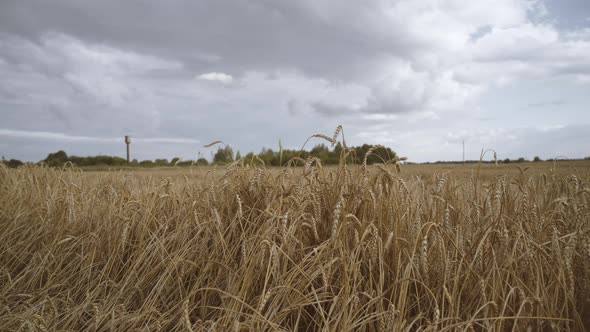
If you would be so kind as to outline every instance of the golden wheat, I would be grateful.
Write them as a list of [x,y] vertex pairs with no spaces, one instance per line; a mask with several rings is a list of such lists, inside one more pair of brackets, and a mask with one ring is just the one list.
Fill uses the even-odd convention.
[[[58,170],[42,167],[0,168],[0,331],[53,330],[246,331],[385,331],[528,330],[566,331],[590,329],[590,193],[588,169],[556,168],[521,169],[479,166],[477,172],[470,172],[469,167],[440,170],[419,166],[405,168],[402,174],[387,164],[322,168],[317,160],[308,159],[302,168],[271,169],[233,164],[226,169],[213,169],[201,178],[167,174],[162,179],[137,173],[85,172],[70,166]],[[342,131],[337,129],[334,137],[321,137],[334,141]]]

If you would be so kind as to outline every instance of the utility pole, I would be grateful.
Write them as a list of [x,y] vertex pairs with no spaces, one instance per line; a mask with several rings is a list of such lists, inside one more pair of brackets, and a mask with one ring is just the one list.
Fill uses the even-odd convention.
[[127,164],[131,163],[130,162],[130,145],[131,141],[129,136],[126,135],[125,137],[126,149]]
[[465,141],[463,138],[462,142],[463,150],[463,163],[465,163]]

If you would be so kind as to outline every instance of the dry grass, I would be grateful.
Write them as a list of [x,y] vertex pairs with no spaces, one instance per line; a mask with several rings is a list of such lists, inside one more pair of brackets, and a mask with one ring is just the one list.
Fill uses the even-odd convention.
[[234,166],[196,175],[186,171],[176,173],[86,172],[75,169],[21,168],[17,170],[0,169],[0,330],[179,331],[253,331],[264,330],[287,331],[430,331],[583,330],[590,327],[590,191],[587,165],[556,167],[544,162],[522,173],[513,165],[497,168],[485,164],[478,181],[472,178],[469,166],[409,166],[399,175],[393,165],[363,168],[350,166],[323,169],[312,164],[305,168],[266,169]]

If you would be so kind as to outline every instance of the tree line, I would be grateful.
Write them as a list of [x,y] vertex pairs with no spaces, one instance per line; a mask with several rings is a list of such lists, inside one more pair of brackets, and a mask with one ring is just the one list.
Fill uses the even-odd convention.
[[[211,162],[204,158],[199,158],[195,160],[183,160],[177,157],[170,160],[166,159],[144,160],[140,161],[134,158],[128,165],[126,159],[120,157],[103,155],[82,157],[73,155],[69,156],[65,151],[61,150],[53,153],[49,153],[47,157],[39,162],[51,167],[60,167],[70,163],[79,167],[92,166],[111,166],[115,167],[122,166],[153,167],[176,166],[205,166],[210,164],[223,165],[242,159],[244,163],[263,163],[268,166],[278,166],[285,165],[291,160],[297,157],[303,159],[314,157],[320,160],[323,165],[329,165],[338,164],[342,150],[342,146],[339,142],[332,149],[324,144],[315,145],[310,151],[304,150],[280,149],[276,152],[269,148],[263,148],[260,153],[256,154],[252,152],[242,155],[238,150],[235,154],[232,146],[226,145],[218,148],[214,154]],[[387,161],[396,157],[396,153],[388,147],[376,147],[372,145],[364,144],[350,149],[355,152],[352,156],[352,163],[361,163],[367,151],[374,148],[372,152],[367,159],[368,164]],[[2,161],[7,167],[17,167],[24,164],[18,160],[12,159],[8,161]]]
[[78,156],[68,156],[66,152],[62,150],[54,153],[50,153],[45,159],[40,162],[52,167],[60,167],[68,163],[78,166],[133,166],[148,167],[171,166],[202,165],[208,165],[208,161],[203,158],[193,161],[192,160],[184,161],[177,157],[170,160],[164,158],[160,159],[139,161],[136,159],[131,160],[129,164],[128,164],[126,159],[120,157],[103,155],[82,157]]
[[[305,160],[310,157],[314,157],[320,160],[323,165],[333,165],[338,164],[342,150],[342,146],[339,141],[334,147],[330,148],[324,144],[318,144],[308,151],[304,150],[282,149],[275,151],[269,148],[264,148],[257,154],[250,152],[243,156],[238,150],[235,154],[230,145],[220,146],[214,154],[211,162],[204,158],[199,158],[195,160],[183,160],[177,157],[170,159],[140,160],[134,159],[128,164],[125,158],[103,155],[82,157],[73,155],[69,156],[62,150],[49,154],[46,158],[39,162],[51,167],[60,167],[68,163],[81,167],[88,166],[111,166],[115,167],[122,166],[149,167],[182,166],[192,166],[223,165],[242,159],[244,163],[263,163],[268,166],[281,166],[297,157]],[[367,164],[381,163],[396,157],[396,154],[391,148],[364,144],[359,146],[349,148],[353,153],[347,161],[358,164],[362,163],[365,155],[370,149],[374,149],[367,159]],[[1,163],[10,168],[16,168],[26,163],[16,159],[6,160],[2,159]],[[503,160],[498,160],[497,163],[519,163],[531,161],[523,157],[512,160],[507,158]],[[432,164],[462,163],[458,161],[437,161]],[[544,161],[536,155],[532,161],[537,162]],[[463,163],[476,163],[479,160],[469,160]],[[582,159],[590,160],[590,156]],[[545,161],[553,161],[552,158]]]
[[[282,149],[275,151],[269,148],[263,148],[260,153],[256,154],[251,152],[243,156],[244,163],[252,162],[255,163],[258,159],[268,166],[280,166],[284,165],[288,162],[297,158],[306,159],[310,157],[314,157],[320,160],[323,165],[335,165],[339,163],[340,158],[343,147],[339,141],[332,149],[324,144],[318,144],[308,151],[304,150]],[[398,155],[389,147],[377,146],[366,144],[362,144],[364,145],[347,148],[353,151],[352,158],[348,160],[357,163],[362,163],[365,155],[369,150],[373,150],[367,158],[367,164],[382,163],[394,158]],[[214,155],[213,160],[213,164],[224,164],[243,159],[239,151],[234,154],[233,149],[228,145],[220,147]]]

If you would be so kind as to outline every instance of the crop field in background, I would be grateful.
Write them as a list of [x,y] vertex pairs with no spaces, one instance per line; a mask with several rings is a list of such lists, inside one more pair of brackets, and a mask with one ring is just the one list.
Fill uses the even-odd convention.
[[0,168],[0,331],[459,331],[578,331],[590,328],[590,163],[565,161],[515,164],[403,165],[400,172],[392,165],[321,167],[309,160],[304,167],[270,168],[259,166],[196,167],[161,170],[86,171],[71,167],[53,169],[41,167]]

